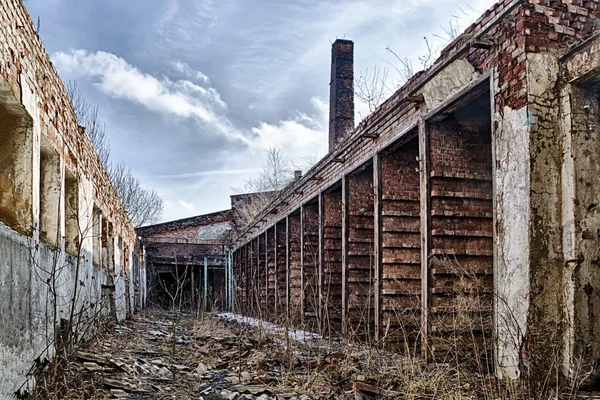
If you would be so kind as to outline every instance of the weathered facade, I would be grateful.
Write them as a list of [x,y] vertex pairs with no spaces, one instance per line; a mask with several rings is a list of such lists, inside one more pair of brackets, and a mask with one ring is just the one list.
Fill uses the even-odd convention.
[[[15,391],[28,388],[35,362],[53,355],[57,341],[70,337],[76,341],[92,333],[99,320],[104,317],[122,321],[128,314],[145,305],[145,269],[135,232],[84,129],[79,126],[71,101],[36,32],[34,25],[20,0],[0,1],[0,372],[0,398],[10,398]],[[67,336],[65,330],[73,331]]]
[[[240,312],[272,318],[283,316],[316,329],[367,338],[433,359],[468,346],[477,360],[493,360],[499,377],[514,377],[557,368],[567,380],[586,378],[589,383],[600,377],[600,278],[598,271],[600,182],[597,162],[600,136],[597,86],[600,69],[600,38],[594,35],[600,15],[597,0],[504,0],[495,5],[441,52],[440,58],[426,71],[417,74],[353,130],[342,131],[348,113],[338,107],[349,107],[347,56],[351,53],[349,41],[335,41],[333,54],[329,153],[301,179],[293,183],[236,238],[233,254],[236,301]],[[344,54],[344,68],[337,68],[337,54]]]
[[145,249],[147,272],[148,303],[152,304],[167,305],[174,299],[169,295],[175,295],[179,283],[184,299],[183,305],[193,307],[225,309],[229,303],[228,296],[228,247],[233,223],[231,210],[217,212],[140,228],[136,230]]

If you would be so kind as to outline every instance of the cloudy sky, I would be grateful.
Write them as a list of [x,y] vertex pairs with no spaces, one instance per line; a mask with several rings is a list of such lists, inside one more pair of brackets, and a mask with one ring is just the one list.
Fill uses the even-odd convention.
[[337,37],[355,40],[355,73],[376,67],[389,69],[389,87],[397,83],[393,56],[385,50],[388,45],[397,53],[413,60],[415,70],[419,70],[419,56],[427,51],[424,36],[428,37],[433,47],[440,47],[446,34],[443,28],[450,20],[464,27],[494,3],[490,0],[445,0],[100,0],[88,1],[58,0],[30,0],[25,3],[34,21],[40,18],[40,35],[63,81],[76,80],[88,101],[99,106],[100,117],[106,124],[113,160],[126,162],[144,185],[156,189],[165,202],[164,220],[171,220],[228,208],[232,189],[243,187],[245,180],[257,174],[266,147],[279,146],[287,157],[299,166],[308,158],[322,157],[327,151],[327,134],[330,46]]

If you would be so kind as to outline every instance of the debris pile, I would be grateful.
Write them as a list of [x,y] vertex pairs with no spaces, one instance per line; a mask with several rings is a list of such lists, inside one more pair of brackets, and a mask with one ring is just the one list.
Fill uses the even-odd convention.
[[[408,359],[397,353],[384,351],[365,345],[324,338],[315,334],[287,329],[230,314],[215,315],[184,313],[173,315],[161,310],[148,310],[99,337],[86,348],[75,352],[60,372],[66,385],[60,391],[42,390],[37,398],[61,398],[84,399],[126,398],[141,399],[193,399],[264,400],[276,399],[303,400],[322,398],[435,398],[437,389],[429,387],[433,377],[441,377],[450,382],[455,380],[447,367],[426,367],[417,360]],[[476,391],[474,387],[464,388],[468,393]],[[416,397],[409,393],[420,393]]]

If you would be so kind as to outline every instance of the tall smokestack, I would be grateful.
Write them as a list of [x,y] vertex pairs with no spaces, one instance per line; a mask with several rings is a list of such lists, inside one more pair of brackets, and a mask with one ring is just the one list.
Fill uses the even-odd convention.
[[332,46],[331,76],[330,91],[329,151],[332,151],[341,140],[354,129],[354,89],[353,85],[354,69],[353,51],[354,45],[351,40],[337,39]]

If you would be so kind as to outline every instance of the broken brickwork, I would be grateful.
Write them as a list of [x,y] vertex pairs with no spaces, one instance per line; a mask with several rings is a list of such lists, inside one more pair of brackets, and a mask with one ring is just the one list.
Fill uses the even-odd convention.
[[169,302],[170,287],[180,282],[185,283],[185,303],[194,307],[201,306],[208,308],[224,309],[228,307],[227,288],[227,245],[233,224],[231,209],[139,228],[136,231],[145,247],[146,255],[148,298],[150,302],[165,305]]
[[19,390],[31,389],[34,384],[27,372],[37,362],[54,355],[55,329],[71,330],[75,341],[94,334],[94,328],[104,319],[123,321],[127,315],[145,306],[145,270],[143,253],[124,208],[84,128],[78,126],[75,111],[67,92],[48,55],[22,2],[14,0],[0,2],[0,258],[1,262],[0,273],[0,358],[0,398],[8,398]]
[[[592,160],[598,155],[597,88],[600,69],[600,39],[593,35],[598,26],[598,1],[504,0],[494,5],[442,51],[439,59],[426,71],[418,73],[353,130],[340,137],[332,124],[329,138],[338,144],[310,171],[281,192],[277,200],[235,237],[234,270],[248,269],[244,255],[264,232],[275,227],[277,273],[288,277],[287,288],[278,288],[278,306],[289,309],[292,322],[307,321],[313,314],[301,299],[320,297],[318,328],[380,343],[434,360],[470,353],[473,360],[493,362],[499,376],[519,377],[522,372],[546,374],[549,359],[557,359],[563,377],[569,381],[582,366],[591,371],[590,382],[600,375],[596,361],[600,353],[592,338],[600,332],[597,309],[600,278],[594,271],[598,245],[600,183]],[[316,269],[303,262],[301,238],[318,237]],[[312,225],[302,223],[312,204],[319,204],[317,235]],[[331,110],[336,110],[335,56],[333,51]],[[238,273],[238,288],[254,285],[249,276]],[[318,294],[313,292],[311,273],[318,270]],[[333,125],[337,113],[329,117]]]

